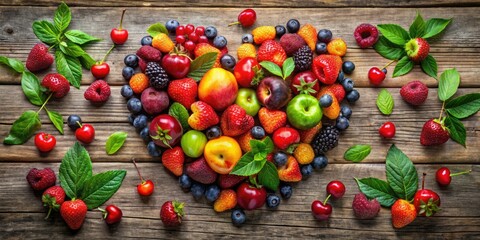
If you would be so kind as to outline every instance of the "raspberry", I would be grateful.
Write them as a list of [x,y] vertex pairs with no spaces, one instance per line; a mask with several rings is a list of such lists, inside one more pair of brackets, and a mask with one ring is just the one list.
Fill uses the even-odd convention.
[[346,54],[347,48],[347,46],[344,40],[340,38],[338,38],[331,40],[327,45],[327,50],[329,54],[336,55],[342,57]]
[[54,172],[51,168],[47,168],[40,170],[36,168],[32,168],[28,173],[26,177],[27,180],[30,185],[34,190],[38,191],[42,191],[54,185],[55,185],[56,180],[56,176]]
[[158,90],[166,89],[167,88],[169,83],[169,79],[167,74],[165,70],[159,64],[155,62],[149,62],[145,71],[146,74],[150,80],[150,85],[153,87]]
[[84,94],[84,98],[89,101],[93,103],[102,103],[106,102],[109,98],[111,93],[110,87],[106,81],[102,80],[97,80],[92,83],[87,89]]
[[357,27],[354,32],[354,37],[358,45],[362,48],[367,48],[373,46],[378,40],[379,36],[378,29],[374,26],[370,24],[363,23],[358,26]]
[[134,93],[139,94],[141,94],[145,89],[149,87],[149,79],[146,74],[141,73],[137,73],[130,78],[129,84]]
[[309,47],[305,45],[299,49],[297,51],[293,56],[295,64],[295,70],[299,72],[305,71],[310,69],[313,59],[313,53]]
[[53,94],[53,97],[58,99],[63,97],[68,93],[70,89],[70,85],[67,79],[62,75],[57,73],[52,73],[54,74],[47,74],[43,79],[41,83],[41,85],[45,87],[50,90]]
[[416,106],[420,105],[424,103],[428,96],[428,88],[425,84],[420,81],[416,80],[418,81],[412,81],[403,86],[400,91],[400,94],[405,101],[410,104]]
[[157,49],[153,47],[146,45],[147,46],[142,46],[141,48],[137,50],[136,55],[140,58],[148,62],[157,62],[161,61],[162,55],[162,53]]
[[369,201],[363,193],[358,193],[360,194],[356,194],[352,203],[352,207],[355,217],[359,219],[372,219],[377,216],[379,212],[381,207],[379,203],[376,199],[370,200]]
[[323,128],[322,128],[311,143],[316,155],[324,154],[327,151],[332,149],[338,145],[339,131],[335,126],[327,126]]

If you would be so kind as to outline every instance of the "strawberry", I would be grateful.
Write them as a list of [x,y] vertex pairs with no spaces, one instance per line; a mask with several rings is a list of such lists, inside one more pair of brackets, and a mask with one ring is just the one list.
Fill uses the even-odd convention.
[[272,40],[275,39],[276,35],[276,32],[275,27],[271,26],[262,26],[255,28],[252,32],[255,44],[259,45],[268,40]]
[[222,114],[220,124],[222,132],[224,135],[232,137],[238,136],[250,130],[254,125],[254,121],[253,117],[247,114],[245,110],[238,105],[234,104],[228,107]]
[[251,133],[251,131],[248,131],[236,138],[237,141],[240,146],[240,147],[244,153],[251,151],[250,140],[254,139]]
[[406,51],[409,58],[413,61],[417,63],[421,62],[422,61],[428,56],[430,48],[429,44],[425,39],[421,38],[416,38],[411,40],[405,44],[405,51]]
[[301,181],[302,177],[302,176],[299,165],[297,161],[293,156],[289,155],[287,161],[286,165],[282,166],[277,169],[279,177],[280,180],[286,182],[296,182]]
[[254,45],[250,43],[245,43],[241,45],[240,45],[237,50],[237,56],[239,61],[244,58],[249,57],[256,58],[257,54],[256,49]]
[[194,52],[195,58],[196,58],[204,54],[212,52],[216,52],[217,54],[217,58],[213,67],[221,67],[220,61],[221,55],[222,57],[221,51],[217,48],[213,46],[208,43],[201,43],[197,44],[194,50]]
[[60,207],[60,213],[62,217],[67,224],[70,229],[75,230],[76,230],[80,229],[83,223],[86,216],[87,210],[87,205],[81,200],[79,199],[75,199],[70,201],[65,201]]
[[236,206],[237,202],[237,195],[235,191],[231,189],[223,189],[225,190],[221,190],[219,197],[215,201],[213,206],[215,211],[218,212],[223,212],[232,209]]
[[152,46],[157,49],[161,51],[163,53],[168,53],[173,50],[175,45],[168,35],[164,33],[160,33],[156,35],[155,36],[152,41]]
[[41,83],[42,86],[46,88],[51,92],[53,93],[53,97],[58,99],[62,98],[68,93],[70,89],[70,85],[68,81],[63,75],[56,73],[50,73],[52,74],[47,74],[43,79]]
[[196,82],[194,79],[190,78],[184,78],[182,79],[174,80],[169,83],[167,92],[168,92],[169,97],[173,100],[182,104],[185,108],[190,109],[191,106],[195,101],[197,97],[197,91],[198,87]]
[[412,105],[417,106],[423,104],[426,100],[428,96],[428,87],[423,82],[416,80],[408,83],[401,87],[400,94],[403,100]]
[[219,123],[219,119],[218,116],[215,111],[211,106],[206,103],[202,101],[198,101],[191,104],[191,107],[192,113],[188,119],[188,123],[193,129],[197,130],[202,131],[206,129]]
[[293,153],[293,155],[298,162],[298,163],[303,165],[308,164],[310,164],[313,160],[315,156],[314,150],[313,149],[311,145],[306,143],[300,143],[295,149]]
[[166,168],[176,176],[178,177],[178,176],[182,175],[183,171],[183,166],[185,158],[182,148],[180,146],[176,146],[176,147],[169,149],[165,150],[163,154],[162,155],[162,163],[164,166]]
[[58,211],[61,205],[64,203],[66,195],[65,192],[61,186],[53,186],[47,189],[46,189],[42,195],[42,201],[44,206],[49,208],[48,213],[45,219],[48,219],[51,213],[52,209],[56,211]]
[[162,53],[157,49],[153,47],[148,45],[144,45],[139,49],[137,50],[136,55],[140,58],[147,62],[160,62],[162,58]]
[[231,188],[235,186],[246,179],[246,177],[245,176],[241,176],[230,174],[223,174],[218,176],[218,185],[223,189]]
[[178,202],[174,200],[175,201],[168,201],[163,204],[160,211],[160,216],[161,220],[166,227],[175,227],[180,226],[181,222],[182,222],[182,218],[184,215],[184,203]]
[[420,137],[420,143],[425,146],[438,145],[440,145],[446,142],[447,142],[450,137],[449,133],[443,122],[444,121],[440,121],[437,119],[430,119],[424,124]]
[[40,170],[36,168],[32,168],[28,173],[26,177],[27,181],[32,188],[36,191],[42,191],[50,187],[55,185],[56,180],[56,176],[54,171],[50,168],[46,168]]
[[54,61],[54,56],[49,53],[48,52],[48,47],[45,45],[41,43],[37,43],[31,50],[27,58],[26,64],[26,68],[30,71],[33,72],[37,72],[46,69],[51,66]]
[[344,98],[346,93],[342,85],[338,83],[335,83],[331,85],[322,86],[322,88],[317,95],[317,98],[320,99],[320,97],[324,95],[327,92],[329,92],[333,94],[337,98],[338,102],[342,102]]
[[280,110],[271,110],[264,107],[263,107],[259,110],[258,115],[260,123],[264,129],[269,135],[279,128],[285,126],[287,121],[287,116],[285,112]]
[[415,208],[414,205],[405,200],[401,199],[399,199],[391,206],[392,223],[395,228],[402,228],[406,226],[415,220],[417,213]]
[[335,83],[342,65],[342,61],[340,57],[335,55],[322,54],[314,58],[312,66],[312,70],[321,83],[329,85]]
[[218,174],[209,166],[204,157],[202,157],[186,166],[186,174],[191,178],[194,180],[203,184],[209,184],[214,183],[216,179]]
[[305,130],[299,130],[300,137],[300,141],[303,143],[307,143],[310,144],[314,138],[317,133],[319,132],[322,127],[322,122],[319,122],[317,125],[309,129]]
[[313,26],[310,24],[306,24],[302,26],[297,33],[299,35],[303,38],[312,51],[315,51],[315,47],[317,40],[317,31],[314,26]]
[[257,61],[260,62],[265,61],[269,61],[274,63],[281,67],[286,59],[287,56],[285,51],[279,43],[273,40],[268,40],[264,42],[263,42],[261,46],[259,47],[257,55]]

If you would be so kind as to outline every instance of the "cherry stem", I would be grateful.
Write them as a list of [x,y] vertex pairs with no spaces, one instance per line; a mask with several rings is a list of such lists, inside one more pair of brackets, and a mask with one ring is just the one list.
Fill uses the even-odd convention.
[[79,121],[76,121],[76,122],[81,129],[82,125]]
[[330,193],[325,200],[324,199],[323,205],[327,205],[326,204],[332,195]]
[[424,188],[425,176],[427,175],[424,171],[422,178],[422,191]]
[[123,20],[126,9],[123,9],[120,23],[119,30],[123,29],[122,28]]
[[107,57],[112,51],[115,47],[115,43],[107,52],[101,61],[101,63],[105,62],[105,61]]
[[238,20],[237,22],[233,22],[229,24],[228,23],[228,27],[235,25],[241,24],[240,23]]
[[250,177],[249,175],[249,180],[251,184],[255,186],[257,188],[259,188],[259,186],[257,182],[256,177],[255,178],[252,174]]
[[382,69],[386,68],[393,63],[397,61],[396,59],[395,59],[391,61],[382,68]]
[[48,211],[47,216],[43,219],[47,220],[49,218],[52,211],[52,207],[50,207]]
[[468,170],[461,172],[450,174],[451,177],[458,176],[459,175],[468,174],[472,172],[472,169]]
[[102,212],[102,219],[105,219],[106,218],[108,214],[107,211],[99,207],[97,209]]
[[135,161],[135,159],[132,159],[132,161],[136,169],[142,183],[144,183],[145,182],[142,176],[141,175],[140,171],[139,170]]
[[37,112],[37,115],[44,107],[45,109],[45,106],[53,95],[53,92],[52,92],[45,101]]

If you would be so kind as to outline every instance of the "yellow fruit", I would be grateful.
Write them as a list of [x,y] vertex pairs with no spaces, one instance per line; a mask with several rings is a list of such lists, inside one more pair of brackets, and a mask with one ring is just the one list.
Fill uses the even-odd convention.
[[252,32],[255,44],[259,45],[265,41],[268,40],[274,40],[276,36],[276,32],[275,27],[271,26],[262,26],[255,28]]
[[153,38],[152,42],[152,46],[157,49],[161,51],[163,53],[168,53],[174,49],[174,44],[167,34],[163,33],[159,33]]
[[241,45],[240,45],[237,50],[237,54],[238,60],[240,60],[247,57],[251,57],[256,58],[257,52],[256,54],[256,49],[254,45],[249,43],[245,43]]
[[308,164],[310,164],[313,160],[315,156],[314,150],[313,149],[310,144],[304,143],[300,143],[295,149],[293,154],[294,156],[298,162],[299,163],[303,165]]
[[297,34],[303,38],[312,51],[315,51],[315,47],[317,39],[317,30],[313,26],[309,24],[305,24],[305,25],[301,27],[297,33]]

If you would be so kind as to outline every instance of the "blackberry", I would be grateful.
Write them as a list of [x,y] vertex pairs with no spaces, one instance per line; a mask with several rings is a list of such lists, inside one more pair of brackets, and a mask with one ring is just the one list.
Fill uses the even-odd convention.
[[303,71],[310,69],[313,59],[313,53],[309,47],[305,45],[299,49],[297,51],[293,56],[295,64],[295,69],[300,72]]
[[338,145],[339,134],[339,130],[334,126],[327,126],[323,128],[322,128],[320,132],[315,136],[312,142],[312,146],[315,152],[315,155],[318,155],[323,154],[328,151],[332,149]]
[[166,72],[158,63],[154,62],[149,62],[147,65],[145,72],[148,77],[149,77],[150,83],[151,86],[158,90],[166,89],[168,85],[169,81],[169,80],[168,76]]

